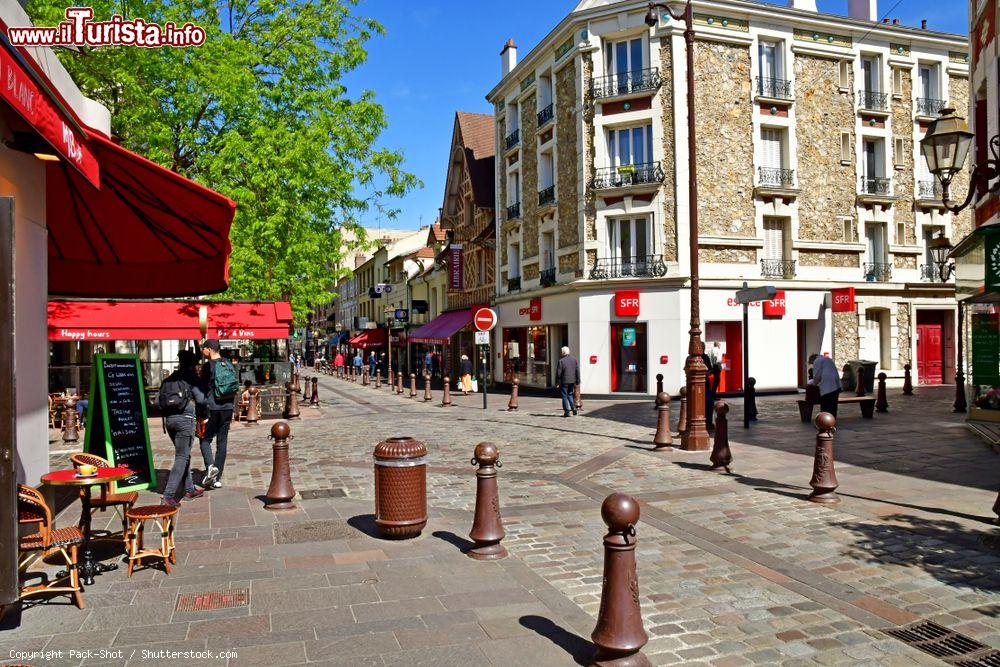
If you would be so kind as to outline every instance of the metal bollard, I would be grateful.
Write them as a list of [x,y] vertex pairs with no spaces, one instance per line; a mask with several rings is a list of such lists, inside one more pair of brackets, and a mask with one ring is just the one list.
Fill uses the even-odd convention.
[[300,412],[298,404],[298,397],[290,381],[285,386],[288,393],[286,400],[286,405],[284,413],[284,417],[287,419],[296,419],[300,418]]
[[259,421],[260,411],[259,407],[260,403],[260,389],[254,385],[249,390],[249,394],[246,421],[248,425],[257,425]]
[[687,430],[687,389],[685,385],[680,388],[680,406],[679,410],[678,433],[679,435],[683,435]]
[[78,442],[79,438],[78,421],[78,417],[76,409],[76,400],[70,397],[65,404],[64,409],[62,436],[62,441],[68,443]]
[[729,408],[728,404],[721,400],[716,402],[714,408],[716,416],[716,428],[714,436],[713,447],[710,457],[712,465],[711,471],[731,473],[730,465],[733,457],[729,446],[728,429],[728,416]]
[[508,556],[507,550],[500,543],[505,535],[502,524],[497,479],[497,468],[502,467],[499,457],[498,448],[492,443],[485,442],[477,444],[471,463],[479,468],[476,472],[477,486],[475,511],[473,527],[469,535],[476,545],[466,553],[471,558],[479,560],[496,560]]
[[814,423],[818,431],[816,438],[816,444],[813,473],[810,485],[814,490],[808,497],[810,501],[821,503],[836,503],[840,501],[835,491],[838,486],[834,465],[833,436],[836,420],[831,413],[821,412],[816,416]]
[[430,381],[430,376],[424,373],[423,398],[424,402],[432,400],[432,395]]
[[450,385],[449,387],[450,379],[447,375],[443,379],[444,387],[443,385],[443,390],[442,407],[449,407],[453,404],[450,397]]
[[866,392],[864,382],[864,371],[863,367],[859,366],[857,370],[856,377],[856,385],[855,392],[856,396],[865,396]]
[[517,378],[512,378],[511,392],[507,407],[508,411],[518,411],[518,403],[519,381]]
[[396,392],[398,396],[403,394],[403,372],[397,372]]
[[381,387],[381,375],[380,371],[376,372],[374,385],[375,389],[380,389]]
[[416,377],[415,373],[411,373],[410,375],[409,398],[415,398],[417,394],[416,383]]
[[291,502],[296,493],[291,481],[288,454],[288,440],[292,438],[289,425],[284,421],[273,424],[269,438],[274,441],[272,448],[272,467],[270,484],[266,494],[265,510],[284,510],[295,509],[295,504]]
[[653,442],[655,451],[672,451],[672,447],[673,441],[671,433],[670,416],[670,396],[665,392],[659,392],[656,397],[656,407],[658,412],[657,419],[657,427]]
[[579,383],[574,385],[574,403],[576,411],[583,411],[583,405],[581,396],[581,392]]
[[369,373],[367,367],[362,367],[362,386],[369,386]]
[[886,391],[886,380],[887,376],[884,372],[880,372],[877,377],[878,382],[876,396],[875,409],[882,414],[888,412],[888,405]]
[[748,377],[747,385],[746,398],[748,409],[748,416],[750,421],[758,421],[758,413],[756,401],[756,379],[753,377]]
[[608,527],[608,532],[604,537],[604,573],[601,600],[596,627],[590,637],[597,646],[597,652],[593,664],[638,667],[648,667],[651,663],[640,650],[649,640],[642,623],[635,555],[637,541],[635,527],[640,515],[639,504],[634,498],[622,493],[614,493],[607,497],[601,507],[602,518]]
[[310,406],[318,408],[319,407],[318,384],[318,377],[314,376],[311,381],[311,391]]
[[293,379],[294,385],[294,391],[297,395],[302,393],[301,384],[301,375],[297,367],[294,371]]
[[904,365],[904,372],[903,395],[913,395],[913,388],[911,372],[911,364],[908,363]]
[[427,450],[424,444],[410,437],[393,437],[379,443],[374,451],[375,503],[375,523],[382,537],[394,539],[412,538],[419,535],[427,522],[426,483]]

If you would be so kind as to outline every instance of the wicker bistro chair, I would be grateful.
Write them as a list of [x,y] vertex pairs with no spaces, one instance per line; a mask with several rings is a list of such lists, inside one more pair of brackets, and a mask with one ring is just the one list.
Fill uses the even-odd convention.
[[40,558],[56,553],[62,554],[68,571],[50,578],[42,573],[43,583],[29,586],[20,586],[19,599],[43,593],[71,593],[74,602],[81,610],[84,606],[77,564],[78,548],[83,542],[84,536],[80,528],[75,526],[56,529],[50,509],[39,491],[29,486],[18,485],[18,524],[37,524],[38,532],[19,537],[19,576],[25,573],[32,564]]
[[[101,490],[99,497],[92,496],[90,502],[92,512],[98,509],[103,512],[112,507],[119,516],[122,522],[123,539],[127,529],[127,522],[124,514],[134,506],[138,499],[138,492],[110,493],[110,482],[100,484]],[[87,464],[100,468],[113,467],[109,461],[99,456],[88,453],[75,453],[70,458],[75,468]],[[84,496],[84,491],[81,487],[80,495]],[[83,518],[81,514],[81,527]]]
[[[166,573],[170,574],[170,563],[176,563],[176,555],[174,535],[174,520],[178,512],[178,508],[165,505],[145,506],[131,508],[126,511],[128,526],[126,537],[126,543],[128,562],[128,576],[131,577],[134,567],[141,564],[143,558],[153,557],[161,559]],[[154,521],[160,531],[160,539],[159,548],[146,548],[144,541],[146,520]]]

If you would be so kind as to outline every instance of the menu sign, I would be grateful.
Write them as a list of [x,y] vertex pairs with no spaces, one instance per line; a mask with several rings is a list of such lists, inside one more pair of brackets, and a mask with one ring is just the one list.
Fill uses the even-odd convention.
[[140,361],[136,355],[106,354],[95,356],[91,376],[90,400],[88,408],[85,451],[104,457],[115,465],[128,466],[135,474],[116,483],[114,488],[119,492],[154,488],[156,483],[148,426]]
[[1000,385],[1000,324],[997,313],[973,313],[972,318],[972,348],[971,352],[972,360],[973,383],[978,385],[995,386]]

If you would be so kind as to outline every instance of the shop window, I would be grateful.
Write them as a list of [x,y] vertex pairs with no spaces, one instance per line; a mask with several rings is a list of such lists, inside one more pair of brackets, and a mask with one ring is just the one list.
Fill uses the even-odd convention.
[[503,373],[505,382],[510,382],[516,377],[521,384],[542,387],[548,387],[550,375],[549,346],[548,327],[542,326],[503,328]]
[[613,392],[634,392],[645,393],[647,389],[647,347],[645,323],[611,324],[611,388]]

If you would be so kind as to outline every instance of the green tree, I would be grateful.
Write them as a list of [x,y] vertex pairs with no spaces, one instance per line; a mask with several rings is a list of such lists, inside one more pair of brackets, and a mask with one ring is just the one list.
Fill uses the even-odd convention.
[[[366,42],[384,32],[377,22],[353,14],[354,0],[133,0],[127,3],[126,17],[156,22],[195,23],[207,30],[202,47],[150,49],[125,46],[58,50],[60,58],[85,94],[105,104],[112,113],[112,130],[128,148],[231,197],[239,204],[232,231],[231,284],[224,298],[291,300],[298,322],[312,306],[329,300],[329,288],[346,270],[340,268],[344,250],[366,242],[357,219],[368,210],[391,217],[383,202],[420,184],[403,169],[403,154],[376,145],[388,121],[371,90],[351,96],[340,79],[367,59]],[[65,0],[31,0],[27,10],[37,25],[54,25],[64,18]],[[107,20],[122,4],[101,0],[93,3],[95,20]]]

